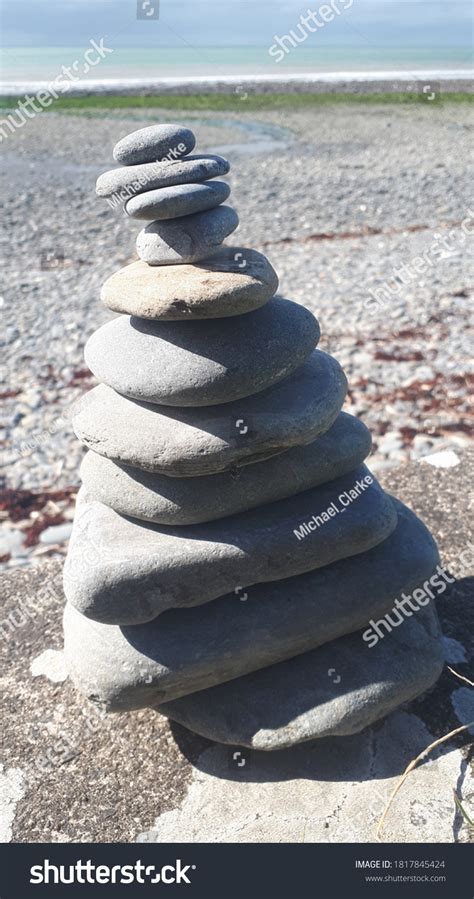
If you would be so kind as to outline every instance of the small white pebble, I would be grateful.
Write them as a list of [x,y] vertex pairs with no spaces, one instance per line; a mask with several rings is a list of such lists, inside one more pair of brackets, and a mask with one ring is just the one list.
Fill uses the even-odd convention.
[[45,676],[54,683],[59,683],[65,681],[68,675],[63,652],[55,650],[46,650],[33,660],[30,666],[30,670],[33,677],[41,676]]
[[427,463],[438,468],[451,468],[457,466],[461,461],[458,455],[453,450],[442,451],[421,457],[419,461],[425,463]]
[[61,543],[69,539],[72,531],[72,523],[67,522],[59,525],[54,525],[47,528],[41,533],[39,539],[41,543],[47,545]]

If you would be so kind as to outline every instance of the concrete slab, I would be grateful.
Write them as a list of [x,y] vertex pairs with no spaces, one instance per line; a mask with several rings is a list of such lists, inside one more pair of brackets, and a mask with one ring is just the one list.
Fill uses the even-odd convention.
[[[218,745],[208,749],[200,756],[185,800],[179,808],[159,816],[152,831],[139,837],[141,842],[375,842],[377,825],[402,768],[432,741],[433,737],[417,715],[396,711],[379,726],[343,740],[326,740],[286,752],[268,754],[245,751],[231,754],[227,748]],[[449,842],[468,839],[467,831],[453,803],[453,787],[469,797],[474,787],[474,781],[459,749],[434,757],[414,771],[396,798],[387,819],[382,837],[389,842]]]
[[0,765],[0,842],[10,842],[12,834],[12,825],[15,817],[17,804],[24,794],[25,789],[23,772],[18,768],[11,768],[5,770],[3,765]]

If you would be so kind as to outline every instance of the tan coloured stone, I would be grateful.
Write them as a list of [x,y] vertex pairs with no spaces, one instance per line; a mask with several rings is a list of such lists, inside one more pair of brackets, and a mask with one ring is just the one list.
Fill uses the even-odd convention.
[[263,254],[251,249],[236,247],[223,247],[207,259],[195,264],[184,264],[180,266],[151,266],[140,260],[117,271],[104,283],[101,293],[102,302],[111,310],[148,319],[159,319],[171,321],[195,318],[222,318],[246,313],[263,305],[278,290],[278,277],[270,263]]

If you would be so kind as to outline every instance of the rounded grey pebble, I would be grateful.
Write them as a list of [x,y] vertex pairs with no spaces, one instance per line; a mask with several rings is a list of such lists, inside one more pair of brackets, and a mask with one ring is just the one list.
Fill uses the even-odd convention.
[[159,322],[121,315],[98,329],[87,342],[84,355],[87,364],[97,378],[121,394],[141,401],[179,407],[207,406],[230,402],[262,391],[291,374],[313,351],[320,337],[319,325],[312,313],[303,306],[280,297],[274,297],[258,310],[230,318],[185,322]]
[[113,156],[116,161],[125,165],[133,165],[155,161],[178,159],[188,154],[194,149],[196,142],[195,137],[191,130],[178,124],[161,124],[141,128],[127,135],[116,144],[113,151]]
[[176,185],[171,187],[144,192],[130,199],[125,206],[125,211],[129,216],[150,221],[172,219],[211,209],[223,203],[230,196],[230,186],[223,181],[210,181],[199,184]]
[[221,156],[211,155],[195,155],[171,162],[161,162],[132,166],[127,166],[109,170],[100,175],[96,183],[96,194],[101,197],[106,198],[114,196],[117,206],[134,196],[155,189],[159,189],[177,184],[203,182],[213,178],[226,175],[230,169],[230,163]]
[[431,576],[439,559],[435,543],[424,525],[408,508],[397,502],[398,526],[387,539],[364,553],[294,577],[252,586],[245,591],[232,592],[196,609],[170,610],[147,624],[122,627],[99,623],[85,617],[67,603],[64,618],[66,659],[75,684],[82,693],[104,705],[108,711],[123,711],[151,706],[211,687],[308,651],[348,633],[364,628],[371,618],[379,619],[393,607],[394,599],[404,592],[409,594]]
[[190,477],[217,473],[266,459],[293,446],[309,443],[330,428],[340,411],[346,394],[347,380],[338,361],[316,349],[306,362],[290,376],[267,390],[235,402],[195,409],[180,409],[141,403],[122,396],[104,384],[95,387],[76,403],[72,421],[76,436],[85,446],[115,461],[149,471],[157,471],[172,477]]
[[[201,605],[233,591],[237,585],[246,586],[269,581],[275,581],[328,565],[335,561],[364,552],[387,538],[397,526],[397,514],[393,502],[363,465],[342,477],[289,498],[213,522],[181,528],[167,528],[126,518],[99,502],[87,503],[79,492],[72,534],[64,570],[65,596],[77,610],[96,620],[112,624],[137,624],[149,621],[168,609]],[[300,540],[301,525],[313,517],[323,522]],[[347,497],[354,488],[360,490],[355,500],[347,504]],[[330,517],[326,510],[336,504],[340,512]]]
[[[436,609],[432,603],[405,621],[401,628],[390,632],[374,649],[368,649],[360,632],[341,637],[311,651],[247,675],[159,706],[159,711],[175,721],[208,739],[221,743],[267,751],[289,748],[299,743],[319,738],[349,736],[360,731],[431,688],[442,673],[444,659],[440,628]],[[341,683],[334,683],[328,672],[344,672],[331,677],[341,677]]]
[[191,478],[171,478],[159,473],[145,472],[132,467],[118,464],[94,452],[87,452],[81,465],[82,492],[87,502],[100,501],[123,515],[166,525],[189,525],[214,520],[282,499],[331,480],[357,467],[370,453],[372,440],[370,432],[361,421],[345,413],[341,413],[327,432],[308,445],[291,449],[263,462],[245,466],[236,471]]
[[236,229],[239,223],[238,215],[231,206],[219,206],[214,209],[170,221],[154,221],[140,231],[136,243],[137,251],[140,258],[151,265],[171,265],[196,262],[213,253],[218,246]]

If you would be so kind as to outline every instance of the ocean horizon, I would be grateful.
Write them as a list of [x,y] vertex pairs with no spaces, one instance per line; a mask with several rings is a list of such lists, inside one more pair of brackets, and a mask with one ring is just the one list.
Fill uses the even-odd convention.
[[[269,54],[269,47],[202,47],[116,48],[96,65],[90,67],[88,73],[79,69],[81,81],[142,80],[165,78],[221,78],[226,76],[249,75],[283,76],[293,74],[317,74],[366,73],[369,78],[372,73],[394,72],[415,73],[421,70],[458,72],[468,74],[472,66],[473,57],[471,47],[385,47],[381,48],[297,46],[278,63]],[[0,78],[3,83],[42,82],[54,79],[62,70],[62,66],[72,66],[76,60],[82,61],[87,47],[24,47],[3,49],[0,71]]]

